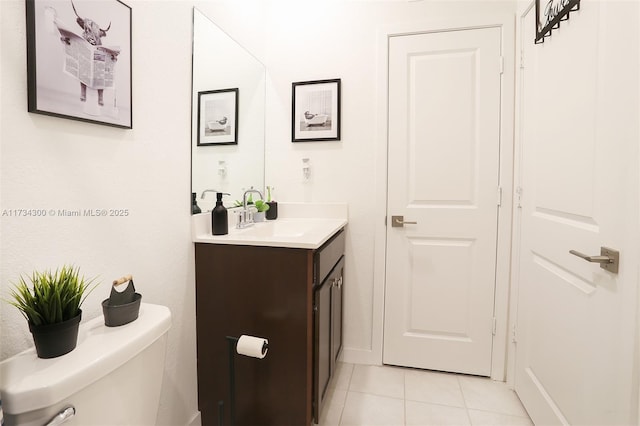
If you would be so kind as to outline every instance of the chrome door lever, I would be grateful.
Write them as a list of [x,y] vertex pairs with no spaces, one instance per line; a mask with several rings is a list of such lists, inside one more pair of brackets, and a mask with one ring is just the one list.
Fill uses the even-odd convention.
[[404,216],[392,216],[392,227],[402,227],[406,224],[417,224],[417,222],[413,221],[404,221]]
[[589,262],[595,263],[599,263],[601,268],[613,273],[618,273],[619,263],[619,251],[615,250],[605,247],[601,247],[601,254],[599,255],[589,256],[575,250],[570,250],[569,253],[579,257]]

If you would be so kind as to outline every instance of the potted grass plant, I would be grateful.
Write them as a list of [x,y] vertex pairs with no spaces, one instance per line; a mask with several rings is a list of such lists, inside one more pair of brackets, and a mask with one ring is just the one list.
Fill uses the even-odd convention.
[[12,299],[6,301],[19,309],[22,314],[28,322],[34,341],[38,358],[53,358],[70,352],[76,347],[79,325],[82,313],[80,307],[88,295],[98,285],[93,283],[95,279],[86,279],[80,275],[79,268],[65,265],[54,272],[50,270],[41,272],[35,271],[28,277],[20,276],[18,283],[14,284],[10,294]]

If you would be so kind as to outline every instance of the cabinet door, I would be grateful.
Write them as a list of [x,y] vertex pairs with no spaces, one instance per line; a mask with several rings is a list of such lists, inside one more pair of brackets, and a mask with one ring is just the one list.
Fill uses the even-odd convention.
[[343,256],[336,266],[331,278],[332,278],[331,301],[331,376],[335,371],[335,365],[342,347],[342,331],[343,293],[344,259]]
[[[234,424],[238,426],[273,425],[310,425],[312,420],[312,405],[314,390],[313,374],[310,370],[313,360],[312,343],[313,251],[304,249],[195,243],[196,283],[198,390],[198,402],[202,417],[202,425]],[[229,358],[227,336],[239,336],[243,334],[269,338],[270,351],[264,359],[235,355],[235,422],[231,421],[230,405]],[[224,419],[219,423],[219,401],[224,401]],[[251,271],[260,271],[259,282]]]
[[331,371],[331,294],[332,286],[331,275],[314,291],[314,385],[313,414],[317,424],[319,420],[319,415],[329,382]]

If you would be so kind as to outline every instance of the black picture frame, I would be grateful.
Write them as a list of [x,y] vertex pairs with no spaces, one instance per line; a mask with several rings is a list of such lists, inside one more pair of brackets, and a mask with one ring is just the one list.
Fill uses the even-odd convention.
[[292,83],[292,142],[327,141],[339,141],[341,124],[341,79],[330,79],[328,80],[320,80],[297,82]]
[[198,146],[216,145],[231,145],[238,144],[238,123],[239,119],[238,115],[239,107],[238,103],[239,92],[239,88],[231,88],[198,92],[198,116],[197,130],[198,134],[197,143]]
[[131,8],[120,0],[26,0],[28,112],[128,129],[132,129],[132,13]]
[[544,6],[541,6],[541,0],[536,0],[535,4],[536,26],[535,44],[539,44],[543,43],[545,38],[551,36],[552,30],[560,28],[560,22],[568,20],[571,12],[580,10],[580,0],[545,0]]

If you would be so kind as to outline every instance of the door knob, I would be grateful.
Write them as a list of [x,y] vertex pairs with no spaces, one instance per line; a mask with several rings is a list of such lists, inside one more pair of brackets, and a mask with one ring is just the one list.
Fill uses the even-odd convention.
[[619,263],[619,251],[615,250],[605,247],[601,247],[601,254],[599,255],[589,256],[575,250],[570,250],[569,253],[579,257],[589,262],[599,263],[601,268],[613,273],[618,273]]
[[400,215],[401,216],[392,216],[392,227],[402,227],[406,224],[417,224],[417,222],[413,221],[404,221],[404,216]]

